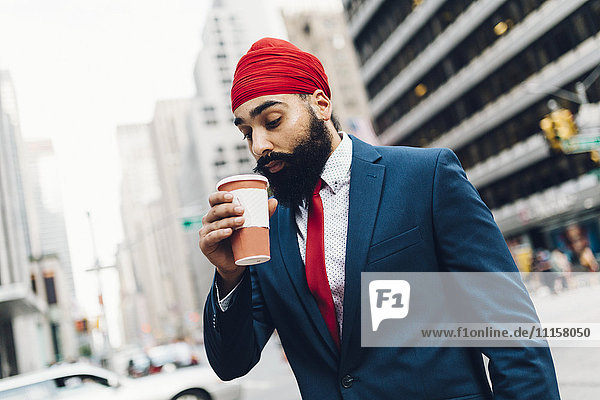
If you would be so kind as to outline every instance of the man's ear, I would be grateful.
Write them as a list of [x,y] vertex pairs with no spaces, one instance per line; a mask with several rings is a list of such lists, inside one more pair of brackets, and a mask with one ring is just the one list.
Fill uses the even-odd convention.
[[325,121],[331,120],[332,110],[332,106],[331,101],[322,89],[316,89],[311,96],[311,105],[315,110],[317,117]]

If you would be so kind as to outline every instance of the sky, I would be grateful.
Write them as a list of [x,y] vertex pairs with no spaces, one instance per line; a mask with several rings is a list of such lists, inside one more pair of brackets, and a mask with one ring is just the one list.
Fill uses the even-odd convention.
[[[96,282],[94,274],[82,272],[94,264],[90,231],[86,211],[91,213],[101,265],[113,265],[116,244],[123,238],[119,212],[119,169],[116,142],[116,126],[121,124],[150,122],[156,100],[193,96],[193,68],[196,56],[201,46],[201,31],[209,0],[146,0],[142,1],[124,0],[0,0],[0,69],[10,71],[16,92],[23,138],[49,138],[53,141],[57,158],[76,287],[83,304],[82,313],[97,314]],[[104,273],[105,303],[109,309],[117,294],[116,275],[115,271]]]

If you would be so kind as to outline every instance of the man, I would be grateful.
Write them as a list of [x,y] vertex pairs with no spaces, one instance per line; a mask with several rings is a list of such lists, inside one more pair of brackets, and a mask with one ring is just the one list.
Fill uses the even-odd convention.
[[[552,359],[548,348],[363,348],[360,344],[360,272],[426,271],[517,271],[502,236],[476,190],[468,182],[456,156],[450,150],[397,147],[373,147],[337,130],[332,121],[331,95],[323,67],[315,57],[282,40],[266,38],[256,42],[238,63],[231,93],[235,121],[257,162],[256,171],[268,177],[275,199],[269,199],[271,261],[247,268],[235,267],[228,239],[234,229],[243,224],[243,209],[233,203],[230,193],[219,192],[209,195],[210,208],[200,232],[200,249],[216,267],[215,282],[205,305],[204,322],[205,344],[210,364],[222,379],[229,380],[246,374],[260,359],[261,350],[276,328],[304,399],[559,399]],[[481,352],[490,358],[489,370],[494,392],[489,388]],[[535,314],[526,293],[522,302]]]

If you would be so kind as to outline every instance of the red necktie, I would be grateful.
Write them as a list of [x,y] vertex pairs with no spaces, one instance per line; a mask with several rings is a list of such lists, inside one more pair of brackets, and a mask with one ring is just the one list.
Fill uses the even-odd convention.
[[322,201],[319,192],[323,181],[319,179],[310,201],[307,232],[306,258],[305,262],[306,266],[306,275],[309,288],[315,299],[329,331],[336,345],[339,350],[340,345],[340,341],[336,316],[332,295],[327,276],[325,265],[324,238],[324,217]]

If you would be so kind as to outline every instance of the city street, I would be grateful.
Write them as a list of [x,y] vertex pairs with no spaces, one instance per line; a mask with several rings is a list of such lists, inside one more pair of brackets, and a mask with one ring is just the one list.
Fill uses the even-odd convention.
[[250,373],[238,380],[243,386],[243,400],[299,400],[301,397],[294,377],[288,363],[284,360],[281,348],[273,336],[263,350],[260,361]]
[[[238,379],[243,385],[244,393],[243,400],[299,400],[300,396],[295,380],[288,364],[284,361],[280,347],[275,339],[271,339],[263,351],[261,360],[255,368],[246,376]],[[556,348],[552,349],[561,393],[563,400],[596,400],[600,394],[600,374],[598,370],[598,363],[600,359],[600,348]],[[597,305],[600,298],[600,286],[594,286],[575,289],[556,295],[549,295],[542,293],[533,297],[534,302],[542,320],[569,322],[600,322],[600,309]]]
[[[583,347],[573,348],[552,348],[552,351],[560,389],[563,400],[575,399],[580,400],[594,400],[600,398],[600,374],[598,368],[598,364],[600,360],[600,348],[587,348]],[[534,303],[542,321],[561,322],[600,323],[600,308],[598,304],[600,297],[600,286],[594,286],[579,288],[555,295],[533,296]]]

